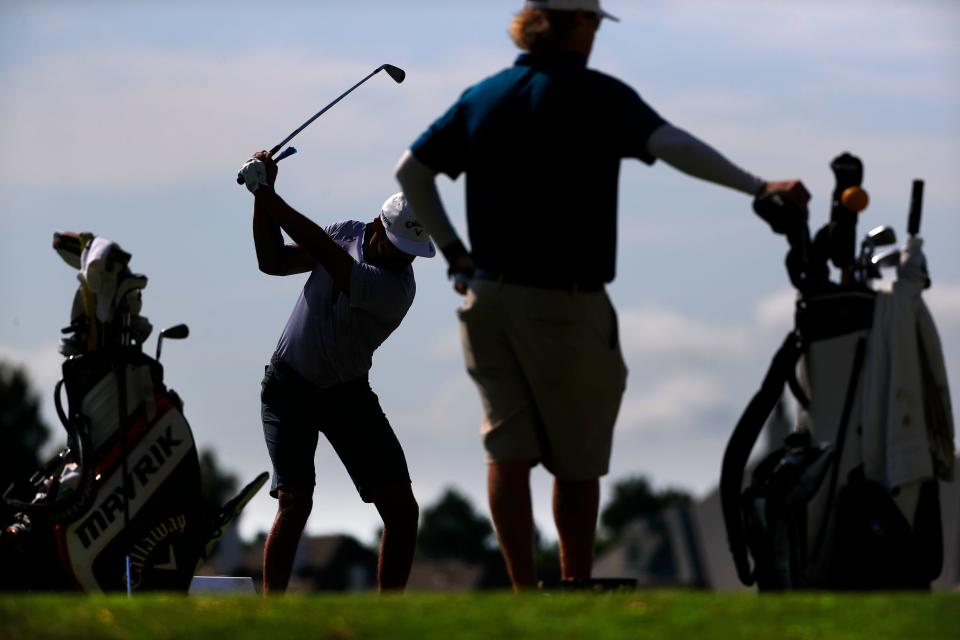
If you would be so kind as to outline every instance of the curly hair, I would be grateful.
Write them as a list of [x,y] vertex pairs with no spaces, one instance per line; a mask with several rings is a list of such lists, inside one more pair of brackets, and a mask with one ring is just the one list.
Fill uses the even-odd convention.
[[519,49],[535,54],[558,50],[576,26],[576,12],[526,8],[517,13],[511,23],[509,30],[509,35]]

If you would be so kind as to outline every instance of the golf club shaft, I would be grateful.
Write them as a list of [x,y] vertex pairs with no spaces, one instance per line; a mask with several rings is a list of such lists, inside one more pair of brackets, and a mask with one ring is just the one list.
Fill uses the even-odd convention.
[[322,115],[350,93],[374,75],[380,71],[383,67],[379,67],[373,71],[334,100],[314,115],[269,151],[272,156],[311,123]]

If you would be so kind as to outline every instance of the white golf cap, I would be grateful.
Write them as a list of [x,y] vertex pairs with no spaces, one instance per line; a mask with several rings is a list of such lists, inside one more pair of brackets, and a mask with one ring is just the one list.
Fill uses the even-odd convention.
[[578,10],[592,12],[597,14],[601,17],[618,23],[620,19],[608,13],[601,8],[599,0],[525,0],[524,4],[524,8],[565,11],[574,11]]
[[436,253],[436,249],[426,230],[416,218],[406,199],[402,193],[396,193],[388,198],[384,203],[381,210],[380,217],[388,238],[395,247],[407,254],[422,257],[433,257]]

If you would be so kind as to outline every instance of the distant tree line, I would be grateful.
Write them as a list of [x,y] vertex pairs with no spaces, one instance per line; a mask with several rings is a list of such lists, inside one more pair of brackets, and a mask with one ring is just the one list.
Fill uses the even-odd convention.
[[[40,463],[39,452],[51,435],[41,416],[39,398],[30,387],[29,379],[22,368],[0,361],[0,495],[17,478],[27,478],[35,472]],[[13,515],[13,511],[0,501],[0,526],[5,526]]]

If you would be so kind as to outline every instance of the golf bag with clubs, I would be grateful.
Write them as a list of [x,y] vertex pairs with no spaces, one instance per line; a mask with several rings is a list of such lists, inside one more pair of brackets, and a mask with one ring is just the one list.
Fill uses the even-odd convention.
[[[836,179],[830,220],[811,240],[806,210],[776,193],[756,199],[753,209],[790,243],[785,265],[796,291],[795,326],[776,353],[761,386],[744,411],[729,440],[723,460],[720,489],[725,525],[738,576],[745,586],[756,583],[761,591],[792,589],[927,589],[942,569],[943,547],[937,481],[952,478],[954,456],[952,417],[945,370],[938,335],[920,293],[930,284],[918,234],[923,182],[915,181],[905,248],[876,253],[877,247],[896,243],[894,229],[880,226],[866,234],[859,257],[854,256],[856,217],[868,201],[860,186],[864,169],[857,158],[845,152],[831,163]],[[748,458],[769,415],[788,386],[798,405],[797,425],[780,447],[768,453],[754,466],[746,489],[743,480]],[[871,282],[887,267],[897,267],[897,280],[888,287],[875,289]],[[830,281],[828,259],[840,272],[839,282]]]
[[159,361],[162,338],[185,338],[189,330],[182,324],[160,333],[155,359],[145,354],[142,347],[153,327],[141,314],[141,293],[148,279],[129,270],[130,255],[110,241],[88,234],[56,233],[53,247],[68,264],[79,271],[80,285],[73,302],[70,325],[64,329],[60,347],[63,375],[54,392],[57,411],[67,436],[67,446],[28,479],[18,479],[2,493],[6,505],[17,512],[13,523],[2,523],[4,588],[13,589],[105,591],[187,591],[195,570],[211,552],[222,533],[266,480],[265,472],[215,513],[205,512],[201,500],[201,472],[193,434],[183,414],[183,404],[178,395],[164,385],[164,373]]

